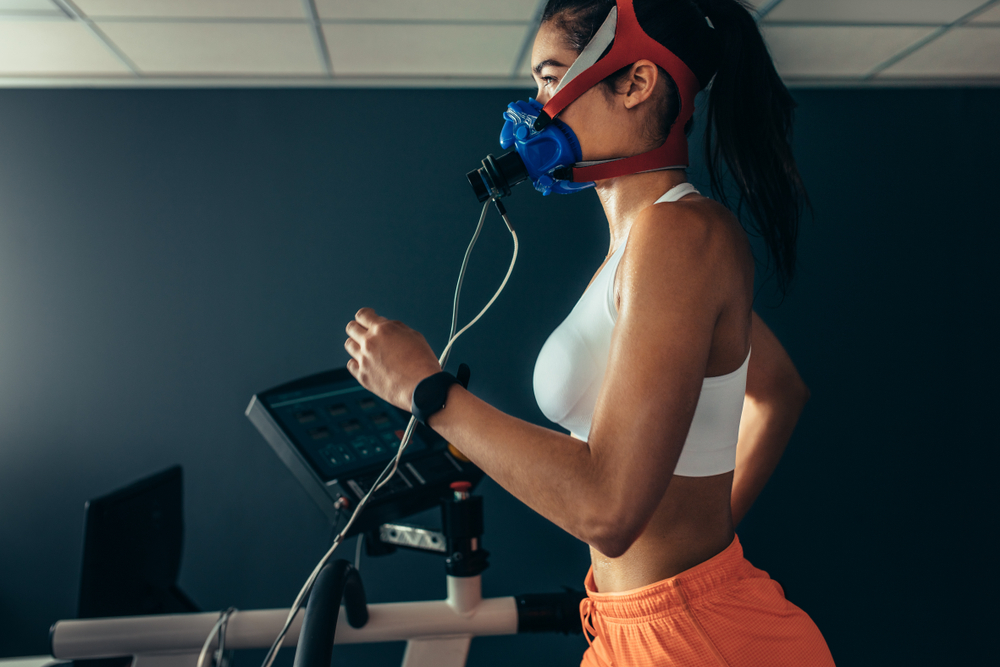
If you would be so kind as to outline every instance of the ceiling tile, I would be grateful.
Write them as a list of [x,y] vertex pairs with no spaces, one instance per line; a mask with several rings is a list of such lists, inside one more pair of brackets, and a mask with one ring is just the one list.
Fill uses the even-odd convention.
[[882,75],[886,77],[907,77],[916,76],[939,77],[1000,77],[1000,27],[973,27],[954,28],[884,71]]
[[863,75],[884,61],[933,32],[934,28],[860,26],[856,27],[804,27],[770,26],[764,25],[764,34],[779,72],[784,76],[850,77]]
[[949,23],[981,6],[985,0],[783,0],[766,15],[766,21],[873,23]]
[[530,23],[539,5],[539,0],[315,0],[321,19],[390,20],[407,20],[518,21]]
[[972,23],[1000,23],[1000,3],[998,3],[973,19],[972,18]]
[[128,68],[117,58],[83,25],[74,21],[0,21],[0,76],[94,75],[130,75]]
[[335,75],[366,75],[475,76],[509,76],[525,35],[525,28],[518,26],[393,25],[354,25],[326,24],[324,28]]
[[188,74],[195,75],[225,74],[242,75],[310,75],[323,74],[324,70],[315,47],[311,28],[305,24],[219,23],[176,23],[109,22],[97,24],[145,74],[176,75]]
[[209,18],[306,18],[302,0],[75,0],[75,4],[90,18],[130,17]]
[[0,0],[0,16],[9,15],[65,15],[51,0]]

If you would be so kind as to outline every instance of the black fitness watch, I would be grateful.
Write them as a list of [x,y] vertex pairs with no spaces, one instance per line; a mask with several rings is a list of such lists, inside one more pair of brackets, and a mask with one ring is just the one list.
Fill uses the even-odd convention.
[[447,396],[451,386],[457,383],[467,389],[471,373],[469,367],[465,364],[460,364],[457,377],[445,371],[434,374],[422,380],[415,388],[411,400],[411,412],[418,421],[426,425],[429,418],[445,407]]

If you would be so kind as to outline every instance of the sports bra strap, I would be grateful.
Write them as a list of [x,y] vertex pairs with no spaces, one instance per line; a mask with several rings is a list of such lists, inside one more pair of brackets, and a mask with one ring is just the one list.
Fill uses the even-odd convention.
[[701,194],[690,182],[684,182],[674,187],[658,199],[654,204],[674,202],[689,194],[696,193]]

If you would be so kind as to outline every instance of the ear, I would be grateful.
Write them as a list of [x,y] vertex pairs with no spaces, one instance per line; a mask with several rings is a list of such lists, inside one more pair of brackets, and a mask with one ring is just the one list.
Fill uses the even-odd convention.
[[651,97],[659,80],[659,70],[656,64],[649,60],[644,59],[634,63],[624,81],[626,90],[624,101],[626,109],[633,109]]

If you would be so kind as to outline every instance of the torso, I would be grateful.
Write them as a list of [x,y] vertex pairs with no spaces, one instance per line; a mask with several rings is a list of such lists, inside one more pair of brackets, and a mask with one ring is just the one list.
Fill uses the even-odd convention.
[[[714,556],[730,545],[734,534],[730,506],[733,475],[731,471],[701,476],[674,475],[661,502],[641,535],[624,554],[611,559],[591,547],[595,581],[600,592],[617,592],[635,589],[675,575]],[[699,212],[733,236],[733,256],[723,264],[733,271],[724,284],[732,286],[732,295],[727,297],[727,306],[720,315],[713,338],[706,377],[724,376],[744,367],[749,348],[753,263],[743,230],[733,216],[719,204],[697,194],[689,194],[672,204],[658,205],[663,209],[662,224],[670,224],[670,206],[697,207]],[[611,288],[611,309],[617,305],[623,285],[622,279],[605,275],[599,269],[589,288]],[[618,247],[605,262],[621,260],[617,276],[627,269],[628,257],[619,255],[626,249]],[[568,427],[582,428],[570,419]],[[600,345],[602,341],[590,341],[591,346]],[[581,403],[589,400],[583,395]]]
[[591,558],[598,591],[604,593],[634,590],[676,575],[718,554],[732,542],[734,534],[730,505],[733,472],[710,477],[690,477],[674,476],[659,506],[643,533],[626,553],[616,558],[610,558],[590,547]]

